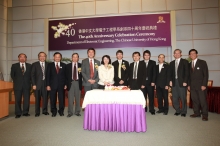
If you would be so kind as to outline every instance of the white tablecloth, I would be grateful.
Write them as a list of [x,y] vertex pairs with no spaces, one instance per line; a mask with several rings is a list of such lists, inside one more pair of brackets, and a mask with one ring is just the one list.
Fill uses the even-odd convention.
[[89,104],[129,104],[142,105],[143,108],[145,108],[146,104],[146,102],[143,94],[141,90],[137,90],[125,91],[122,90],[118,91],[112,91],[94,90],[90,90],[92,91],[87,91],[85,95],[83,103],[82,108],[84,108]]

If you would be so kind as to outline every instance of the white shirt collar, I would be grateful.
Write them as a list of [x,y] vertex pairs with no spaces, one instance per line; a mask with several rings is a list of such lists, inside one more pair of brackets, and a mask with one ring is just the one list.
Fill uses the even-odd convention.
[[197,58],[193,60],[195,62],[199,59]]
[[58,63],[59,68],[60,66],[60,62],[54,62],[56,67],[57,64]]
[[42,66],[42,62],[44,66],[45,62],[43,62],[39,61]]
[[197,57],[196,59],[192,60],[194,64],[194,67],[198,59]]
[[149,63],[149,60],[145,60],[144,59],[145,63]]
[[179,59],[174,59],[177,60],[179,62],[181,58],[177,58]]
[[79,62],[72,62],[73,66],[76,64],[77,67],[78,63]]
[[163,66],[164,63],[160,63],[162,64],[159,64],[159,66]]
[[20,66],[22,66],[22,63],[25,67],[25,62],[23,63],[20,62]]
[[119,62],[117,63],[122,63],[122,59],[117,61]]

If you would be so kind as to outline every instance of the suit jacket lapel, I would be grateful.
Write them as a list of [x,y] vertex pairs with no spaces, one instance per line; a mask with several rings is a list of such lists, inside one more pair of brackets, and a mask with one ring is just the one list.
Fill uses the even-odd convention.
[[137,76],[140,71],[141,73],[140,69],[141,70],[140,64],[142,63],[139,61],[137,73]]
[[53,62],[53,68],[57,74],[56,66],[55,62]]
[[178,65],[177,72],[182,64],[182,58],[181,58]]
[[26,74],[27,70],[27,63],[25,61],[24,65],[25,63],[24,72],[24,76]]
[[[42,74],[42,66],[40,62],[40,61],[37,63],[37,67],[39,71],[40,69],[40,74]],[[44,73],[45,73],[45,72],[44,71]]]
[[46,70],[48,66],[48,62],[45,61],[45,72],[46,74]]
[[[146,69],[149,69],[147,68],[151,65],[151,61],[149,59],[148,64]],[[145,62],[145,64],[146,64],[146,63]]]
[[94,72],[94,77],[95,77],[97,73],[97,69],[95,68],[96,64],[96,60],[94,58],[94,64],[93,68]]
[[161,71],[158,73],[162,73],[164,69],[164,65],[165,67],[164,63],[162,67],[161,66]]
[[17,67],[18,67],[21,74],[22,74],[22,69],[20,65],[20,61],[17,65]]
[[159,75],[160,72],[159,71],[159,63],[156,67],[156,71]]
[[[78,62],[78,69],[82,67],[81,66]],[[78,75],[81,74],[80,73],[77,69]],[[78,77],[79,77],[80,76],[78,76]]]
[[[118,71],[119,63],[117,59],[116,63],[116,67],[118,73]],[[122,61],[123,63],[123,60]]]
[[133,77],[133,72],[134,66],[134,62],[130,64],[130,69],[132,73],[131,72],[132,75],[132,79]]

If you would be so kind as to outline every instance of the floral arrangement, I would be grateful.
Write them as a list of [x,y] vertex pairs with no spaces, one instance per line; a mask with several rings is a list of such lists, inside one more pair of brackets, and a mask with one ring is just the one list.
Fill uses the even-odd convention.
[[54,38],[58,38],[62,36],[60,35],[70,35],[68,31],[66,30],[70,30],[68,29],[73,28],[71,27],[77,23],[71,23],[73,24],[66,25],[60,22],[59,23],[57,26],[51,26],[51,30],[52,29],[56,31],[54,35]]
[[78,72],[81,73],[81,68],[78,68]]
[[122,67],[125,71],[126,69],[126,67],[123,61],[122,66]]
[[111,69],[112,67],[112,65],[110,64],[108,64],[108,69]]
[[98,65],[99,64],[95,63],[95,67],[98,72]]

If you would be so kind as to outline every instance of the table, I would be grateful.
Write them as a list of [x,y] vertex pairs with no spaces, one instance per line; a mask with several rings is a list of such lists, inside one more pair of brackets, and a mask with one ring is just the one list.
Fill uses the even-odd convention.
[[[208,111],[210,112],[214,112],[220,114],[220,87],[208,87],[207,90],[207,97]],[[190,97],[190,102],[189,107],[191,108],[193,107],[193,103]]]
[[207,94],[207,95],[208,111],[210,112],[214,112],[220,114],[220,87],[208,87]]
[[9,115],[9,92],[13,90],[13,84],[12,82],[8,82],[0,81],[0,118],[3,118]]
[[146,132],[147,128],[146,119],[145,108],[146,102],[143,94],[141,90],[121,91],[110,91],[96,90],[92,90],[86,92],[83,103],[82,108],[85,108],[84,117],[83,127],[85,130],[100,131],[107,131],[128,132]]

